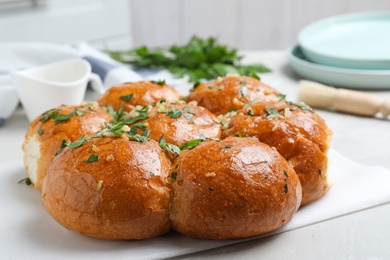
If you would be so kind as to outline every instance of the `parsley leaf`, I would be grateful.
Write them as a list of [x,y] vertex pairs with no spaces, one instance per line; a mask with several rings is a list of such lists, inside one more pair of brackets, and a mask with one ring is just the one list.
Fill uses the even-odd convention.
[[75,114],[75,110],[70,113],[68,114],[59,115],[53,118],[54,120],[55,118],[55,124],[58,124],[62,122],[66,121],[70,118]]
[[84,111],[78,110],[76,107],[75,109],[75,113],[79,116],[82,116],[86,113]]
[[136,134],[138,135],[130,136],[129,135],[129,140],[131,141],[135,141],[143,143],[145,143],[150,139],[146,136],[140,135]]
[[274,108],[267,108],[265,109],[268,115],[279,115],[278,111]]
[[131,101],[134,95],[133,92],[132,94],[124,96],[120,96],[120,100],[125,101]]
[[99,157],[100,156],[96,155],[92,154],[93,155],[90,155],[88,159],[83,161],[85,163],[93,162],[98,161]]
[[[176,76],[180,77],[188,76],[190,81],[194,83],[204,79],[213,79],[219,76],[224,76],[229,73],[237,73],[241,75],[251,76],[255,73],[269,72],[270,69],[261,64],[249,65],[241,65],[242,56],[239,55],[236,49],[228,47],[227,45],[219,44],[216,39],[212,37],[205,39],[195,36],[193,36],[186,45],[174,45],[167,47],[148,47],[144,46],[134,49],[121,51],[107,51],[112,58],[120,62],[130,64],[140,68],[157,69],[166,69]],[[194,88],[198,85],[195,83]]]
[[170,154],[179,156],[181,151],[180,148],[175,145],[171,144],[166,142],[164,135],[162,135],[159,141],[159,144],[161,148],[167,150]]
[[206,139],[200,138],[199,139],[195,139],[188,141],[182,145],[180,147],[181,150],[186,149],[191,149],[195,148],[198,144],[204,141]]
[[165,85],[166,83],[166,81],[164,80],[160,80],[156,81],[152,80],[151,82],[155,84],[157,84],[161,86]]
[[167,111],[167,116],[171,117],[171,118],[175,119],[181,116],[182,114],[183,113],[179,110],[174,108],[171,109]]
[[284,94],[279,93],[277,97],[278,101],[282,101],[286,100],[286,95]]
[[193,108],[189,107],[184,107],[183,110],[184,111],[190,114],[195,115]]
[[176,180],[177,178],[177,174],[179,173],[175,172],[172,172],[171,175],[172,180]]
[[86,142],[90,140],[90,138],[85,138],[83,135],[81,138],[74,142],[67,143],[66,146],[70,147],[71,148],[76,148],[81,146]]
[[27,178],[22,179],[18,181],[19,185],[21,183],[24,183],[28,186],[33,185],[33,184],[30,178],[27,177]]

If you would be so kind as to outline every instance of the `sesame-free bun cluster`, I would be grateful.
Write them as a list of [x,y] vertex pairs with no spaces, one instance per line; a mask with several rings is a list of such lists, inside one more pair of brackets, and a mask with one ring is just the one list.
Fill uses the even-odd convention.
[[187,98],[180,97],[177,91],[163,81],[146,81],[130,83],[112,87],[93,103],[76,106],[60,106],[41,115],[30,124],[23,147],[25,167],[34,186],[41,191],[43,204],[50,215],[63,226],[86,236],[105,239],[143,239],[161,235],[173,230],[192,237],[215,239],[241,238],[259,235],[275,230],[288,223],[300,206],[321,198],[331,188],[327,175],[327,151],[329,147],[331,133],[324,121],[307,106],[285,101],[285,96],[256,78],[230,75],[211,82],[195,85]]

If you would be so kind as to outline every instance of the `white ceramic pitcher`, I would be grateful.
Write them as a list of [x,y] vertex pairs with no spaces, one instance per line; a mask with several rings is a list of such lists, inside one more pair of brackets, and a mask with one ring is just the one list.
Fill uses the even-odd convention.
[[14,71],[11,74],[20,99],[29,121],[31,121],[46,111],[63,104],[70,105],[78,105],[84,100],[87,84],[91,80],[91,85],[94,90],[101,94],[104,92],[103,85],[98,75],[91,73],[91,66],[86,60],[79,58],[74,58],[30,69]]

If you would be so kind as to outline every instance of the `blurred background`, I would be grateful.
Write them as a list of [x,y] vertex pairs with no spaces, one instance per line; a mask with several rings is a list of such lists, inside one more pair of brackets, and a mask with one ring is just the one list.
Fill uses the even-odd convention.
[[76,43],[83,40],[98,48],[121,49],[146,45],[152,46],[169,45],[174,43],[181,44],[187,42],[192,35],[217,37],[221,42],[242,50],[285,49],[296,43],[299,31],[306,25],[321,18],[348,13],[366,11],[379,11],[390,10],[390,0],[384,0],[127,0],[0,0],[0,42],[19,41],[46,41],[58,43]]

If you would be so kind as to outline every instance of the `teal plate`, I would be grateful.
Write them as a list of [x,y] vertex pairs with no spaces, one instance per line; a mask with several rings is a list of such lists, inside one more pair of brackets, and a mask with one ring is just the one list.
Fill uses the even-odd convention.
[[334,67],[317,64],[310,61],[306,58],[299,46],[295,46],[288,50],[288,59],[292,68],[296,73],[304,78],[325,84],[335,86],[354,89],[390,89],[390,70],[373,70],[351,69],[338,68]]
[[315,22],[302,29],[298,37],[298,40],[303,52],[308,59],[316,63],[337,67],[358,69],[385,70],[390,70],[390,12],[368,12],[351,14],[332,17]]

